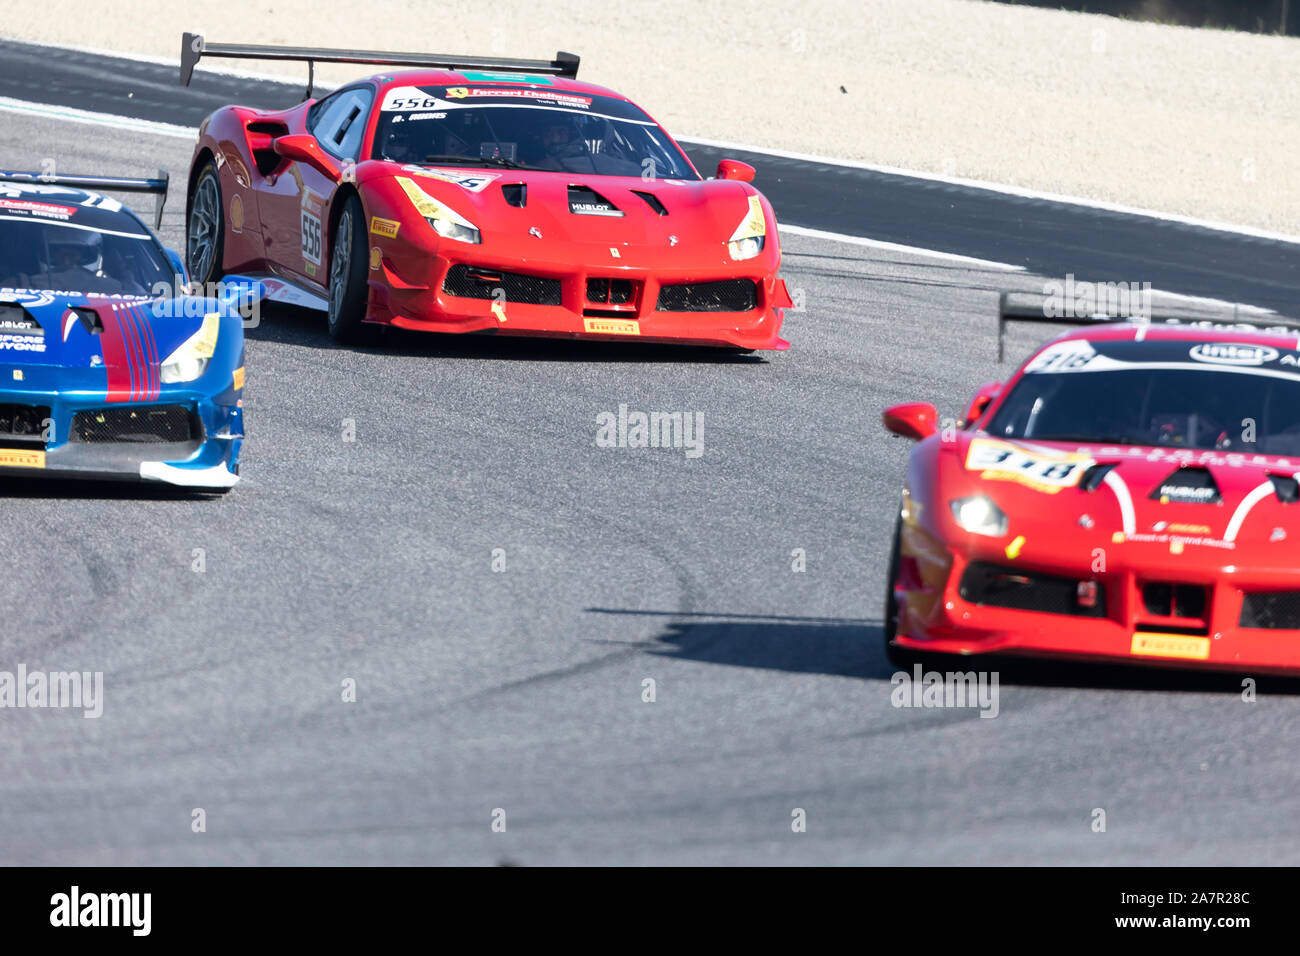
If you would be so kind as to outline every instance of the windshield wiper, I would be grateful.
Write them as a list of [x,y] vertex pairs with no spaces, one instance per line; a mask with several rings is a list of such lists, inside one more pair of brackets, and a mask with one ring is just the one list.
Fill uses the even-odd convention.
[[424,165],[454,165],[477,166],[494,166],[513,169],[522,169],[529,168],[524,165],[502,157],[482,157],[478,158],[452,155],[427,155],[423,161]]

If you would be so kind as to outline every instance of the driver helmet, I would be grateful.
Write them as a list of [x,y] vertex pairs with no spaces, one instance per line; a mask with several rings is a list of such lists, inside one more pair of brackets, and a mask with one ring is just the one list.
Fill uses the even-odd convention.
[[47,242],[48,254],[47,271],[60,272],[80,268],[93,274],[101,271],[103,260],[103,238],[98,232],[67,228],[55,228],[48,235]]
[[542,144],[547,154],[553,156],[573,155],[586,151],[578,119],[556,112],[553,116],[549,116],[542,128],[541,137]]
[[413,127],[407,123],[392,126],[385,140],[383,152],[386,159],[403,163],[415,162],[422,158],[416,144],[417,136]]

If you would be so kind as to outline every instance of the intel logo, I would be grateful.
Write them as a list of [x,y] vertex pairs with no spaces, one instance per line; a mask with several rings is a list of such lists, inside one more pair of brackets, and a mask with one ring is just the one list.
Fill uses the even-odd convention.
[[1279,354],[1277,350],[1270,347],[1231,343],[1205,343],[1194,346],[1189,353],[1191,358],[1201,362],[1245,366],[1259,366],[1277,359]]

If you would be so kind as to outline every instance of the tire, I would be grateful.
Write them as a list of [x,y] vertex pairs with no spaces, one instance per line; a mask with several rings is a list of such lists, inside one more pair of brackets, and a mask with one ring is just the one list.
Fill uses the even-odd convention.
[[333,231],[329,263],[329,331],[332,338],[343,344],[355,345],[372,343],[377,337],[377,326],[362,323],[366,313],[368,295],[367,274],[368,268],[364,210],[359,197],[354,193],[348,196]]
[[217,281],[223,276],[224,216],[220,180],[215,163],[209,159],[201,169],[188,201],[189,212],[187,226],[186,262],[193,282],[204,284]]
[[897,634],[899,619],[899,610],[894,589],[899,573],[901,562],[900,548],[902,517],[896,521],[891,550],[886,585],[886,595],[883,625],[884,648],[887,659],[893,667],[910,672],[917,663],[924,665],[932,659],[930,655],[895,645],[894,640]]

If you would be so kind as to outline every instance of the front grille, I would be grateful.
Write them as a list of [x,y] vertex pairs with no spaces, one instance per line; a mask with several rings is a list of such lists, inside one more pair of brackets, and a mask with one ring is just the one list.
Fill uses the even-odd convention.
[[1159,582],[1147,582],[1142,585],[1143,605],[1148,614],[1161,616],[1194,619],[1204,619],[1207,602],[1207,594],[1204,586]]
[[1242,628],[1275,629],[1300,629],[1300,590],[1267,592],[1248,592],[1244,596],[1239,623]]
[[656,311],[675,312],[745,312],[755,308],[757,301],[756,283],[748,279],[729,280],[661,286]]
[[177,405],[110,408],[77,412],[73,419],[71,440],[90,443],[177,443],[190,442],[202,437],[202,427],[195,414],[189,407]]
[[19,442],[43,445],[46,440],[46,427],[51,415],[51,407],[13,404],[0,404],[0,441],[7,443]]
[[457,264],[449,269],[443,284],[443,291],[452,295],[469,298],[488,300],[497,299],[496,290],[501,289],[506,302],[557,306],[561,304],[561,280]]
[[970,565],[963,574],[959,587],[959,595],[969,603],[1011,609],[1100,618],[1106,615],[1106,598],[1104,585],[1097,582],[1094,606],[1079,605],[1078,596],[1081,579],[1061,577],[1025,571],[1017,568],[978,562]]
[[586,297],[588,302],[603,304],[625,304],[631,302],[633,295],[634,288],[632,280],[618,279],[588,278],[586,285]]

